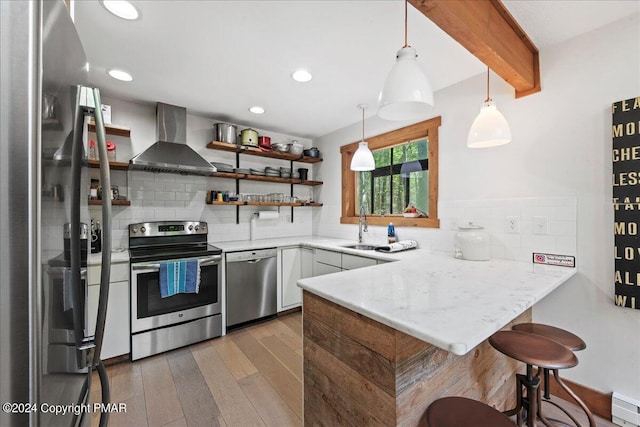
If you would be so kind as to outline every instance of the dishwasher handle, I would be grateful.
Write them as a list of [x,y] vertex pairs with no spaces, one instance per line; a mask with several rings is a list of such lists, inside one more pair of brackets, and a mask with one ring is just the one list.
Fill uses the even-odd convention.
[[229,263],[243,262],[252,264],[256,264],[265,259],[274,258],[277,256],[277,252],[276,248],[269,248],[265,249],[259,249],[246,251],[234,252],[230,252],[226,253],[226,262]]

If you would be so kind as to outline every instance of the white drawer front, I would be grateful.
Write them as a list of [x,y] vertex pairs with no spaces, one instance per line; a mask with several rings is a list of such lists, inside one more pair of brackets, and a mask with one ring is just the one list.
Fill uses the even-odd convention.
[[342,254],[339,252],[328,251],[319,249],[316,249],[315,254],[315,261],[319,262],[337,267],[342,267]]
[[360,268],[375,265],[378,263],[375,259],[364,257],[347,254],[342,254],[342,268],[348,270]]

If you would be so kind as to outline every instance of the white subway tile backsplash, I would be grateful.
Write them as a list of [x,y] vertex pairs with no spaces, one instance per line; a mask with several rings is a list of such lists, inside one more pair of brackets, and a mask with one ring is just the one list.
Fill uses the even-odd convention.
[[189,201],[193,200],[197,195],[199,193],[185,192],[176,192],[175,194],[175,198],[176,200]]
[[573,236],[575,241],[576,231],[577,227],[576,226],[576,222],[574,218],[574,221],[549,221],[548,227],[549,229],[549,234],[559,236]]
[[181,200],[167,200],[169,201],[165,201],[165,207],[170,208],[184,208],[185,206],[185,202]]
[[175,192],[165,191],[162,192],[158,191],[155,196],[156,200],[165,200],[163,201],[172,200],[176,200],[176,194]]
[[[530,261],[533,252],[548,252],[572,255],[576,255],[577,197],[548,197],[546,198],[500,199],[492,200],[456,200],[441,201],[438,208],[442,227],[438,230],[418,230],[414,232],[421,247],[430,247],[435,250],[451,252],[453,247],[453,239],[458,226],[470,222],[482,226],[490,234],[492,257]],[[533,216],[547,217],[548,223],[548,233],[541,235],[533,233]],[[516,233],[506,233],[507,218],[512,216],[519,218],[520,231]],[[397,232],[403,233],[401,226]]]
[[186,184],[184,183],[174,182],[176,183],[165,183],[165,191],[184,192],[185,192]]

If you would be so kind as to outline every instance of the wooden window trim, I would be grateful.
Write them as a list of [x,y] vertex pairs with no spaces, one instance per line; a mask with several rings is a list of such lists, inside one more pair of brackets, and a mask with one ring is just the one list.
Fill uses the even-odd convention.
[[[438,129],[441,123],[441,116],[434,118],[366,139],[371,150],[375,150],[385,148],[405,142],[427,137],[429,138],[428,150],[429,168],[429,218],[406,218],[401,215],[367,215],[367,222],[371,225],[387,225],[390,220],[397,226],[422,227],[439,228],[440,222],[437,215],[438,189]],[[350,170],[351,160],[361,141],[357,141],[340,147],[342,162],[342,215],[339,223],[348,224],[358,224],[358,216],[355,203],[356,183],[356,172]]]

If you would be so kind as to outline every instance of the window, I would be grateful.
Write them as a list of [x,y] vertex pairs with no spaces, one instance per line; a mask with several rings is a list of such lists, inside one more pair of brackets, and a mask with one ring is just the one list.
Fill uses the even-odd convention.
[[[360,172],[351,171],[349,167],[353,154],[357,148],[358,142],[341,147],[343,194],[341,223],[357,223],[361,202],[367,215],[368,223],[374,225],[387,225],[389,221],[401,226],[440,227],[437,215],[438,149],[438,127],[441,122],[440,116],[432,119],[367,139],[374,156],[376,167],[374,171]],[[410,205],[414,205],[421,214],[418,218],[407,218],[402,215],[405,208]]]

